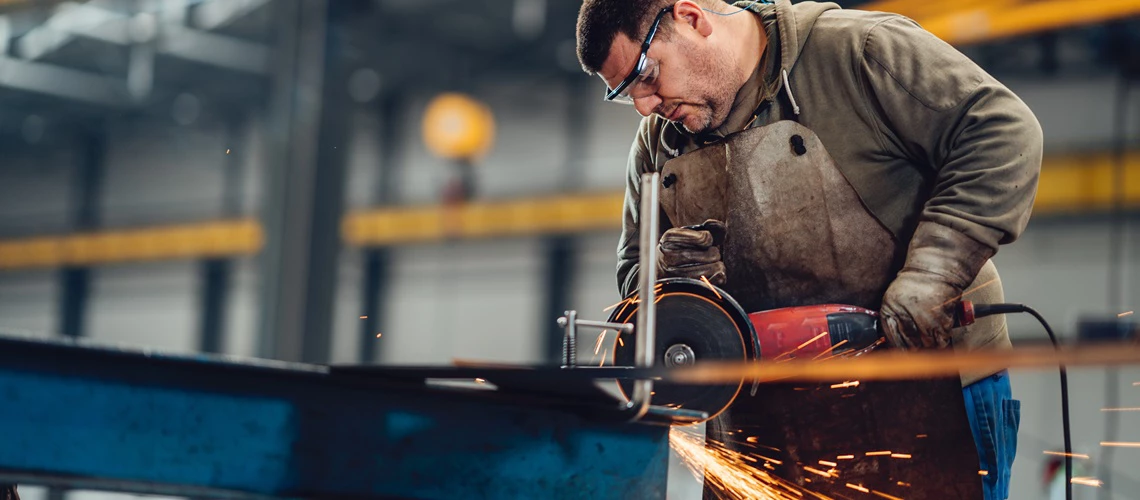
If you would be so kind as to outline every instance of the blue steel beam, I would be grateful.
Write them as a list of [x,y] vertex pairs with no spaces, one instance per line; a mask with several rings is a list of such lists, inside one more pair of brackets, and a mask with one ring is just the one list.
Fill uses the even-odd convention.
[[621,499],[664,498],[668,450],[667,426],[598,423],[574,414],[527,405],[526,400],[485,391],[454,391],[361,378],[337,377],[321,366],[257,361],[240,362],[207,356],[179,357],[93,347],[84,341],[36,341],[0,337],[0,400],[5,401],[0,423],[6,437],[0,452],[0,481],[109,489],[171,495],[312,498],[572,498]]

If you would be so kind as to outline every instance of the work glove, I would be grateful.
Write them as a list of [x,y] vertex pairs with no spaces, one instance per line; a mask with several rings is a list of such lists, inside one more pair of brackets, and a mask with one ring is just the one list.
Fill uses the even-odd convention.
[[918,227],[910,244],[905,265],[885,293],[880,313],[883,330],[888,341],[896,347],[909,348],[945,348],[951,344],[951,331],[955,326],[955,310],[964,290],[974,281],[981,268],[995,252],[992,248],[954,229],[932,222],[921,222]]
[[699,225],[668,229],[661,237],[658,248],[657,274],[659,278],[678,277],[699,279],[703,276],[713,284],[720,286],[724,285],[726,277],[719,246],[723,241],[726,231],[724,223],[717,220],[710,219]]

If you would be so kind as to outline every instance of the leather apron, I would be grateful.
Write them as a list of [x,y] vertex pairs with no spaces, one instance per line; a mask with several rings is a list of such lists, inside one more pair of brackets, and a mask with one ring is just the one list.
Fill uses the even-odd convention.
[[882,295],[894,277],[902,253],[892,234],[866,208],[813,131],[796,122],[784,120],[728,136],[722,142],[690,152],[665,163],[661,172],[667,186],[661,190],[661,207],[674,227],[697,224],[711,218],[726,222],[727,232],[722,249],[727,278],[725,287],[748,312],[809,304],[842,303],[878,310]]
[[[661,207],[673,227],[698,224],[710,218],[725,221],[727,233],[721,250],[726,269],[726,289],[749,312],[807,304],[842,303],[878,310],[882,296],[902,264],[906,250],[864,205],[814,132],[797,122],[784,120],[731,135],[722,141],[682,155],[662,165]],[[785,463],[775,471],[783,478],[820,493],[848,494],[847,481],[908,499],[981,498],[978,463],[958,378],[937,379],[863,383],[852,389],[834,390],[826,384],[763,384],[753,396],[744,392],[722,416],[709,422],[708,438],[726,443],[733,442],[730,432],[739,430],[756,437],[759,444],[781,450]],[[794,464],[814,464],[848,454],[858,457],[843,463],[841,480],[827,481]],[[881,450],[895,450],[913,456],[904,463],[865,454]],[[705,499],[716,497],[706,477]],[[770,453],[738,444],[739,451]]]

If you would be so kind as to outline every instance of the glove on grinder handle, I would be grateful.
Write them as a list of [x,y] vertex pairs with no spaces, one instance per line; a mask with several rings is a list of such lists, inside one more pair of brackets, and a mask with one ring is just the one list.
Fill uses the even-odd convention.
[[696,225],[685,226],[682,228],[697,231],[705,231],[709,232],[713,239],[712,246],[719,246],[723,244],[727,231],[725,223],[721,221],[713,219],[709,219],[704,222]]

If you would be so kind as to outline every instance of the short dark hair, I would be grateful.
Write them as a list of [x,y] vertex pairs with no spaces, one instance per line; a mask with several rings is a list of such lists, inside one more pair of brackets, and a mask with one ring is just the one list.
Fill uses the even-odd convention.
[[[618,33],[623,33],[631,39],[639,43],[648,29],[653,18],[662,9],[675,3],[677,0],[584,0],[579,12],[576,29],[577,37],[577,55],[584,71],[592,75],[597,73],[608,57],[613,41]],[[726,4],[725,0],[693,0],[704,7],[716,9]],[[672,23],[662,23],[657,36],[666,38],[671,30]]]
[[585,0],[580,8],[577,24],[577,55],[584,71],[592,75],[597,73],[607,58],[614,39],[619,32],[623,33],[632,40],[637,40],[642,37],[642,32],[647,30],[652,16],[665,7],[672,4],[675,0]]

